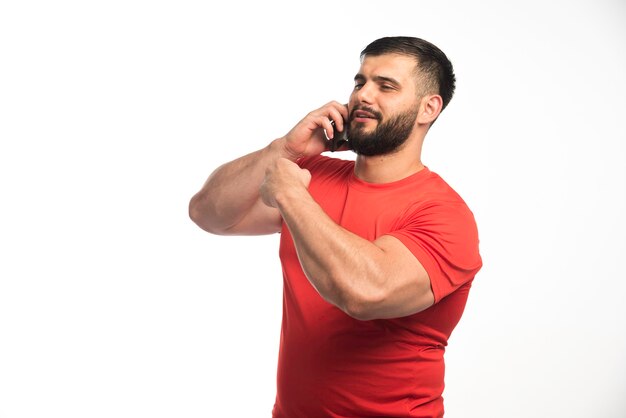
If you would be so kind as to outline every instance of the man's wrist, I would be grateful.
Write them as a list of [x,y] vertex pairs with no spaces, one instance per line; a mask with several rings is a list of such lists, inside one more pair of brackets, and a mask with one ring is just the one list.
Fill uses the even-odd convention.
[[277,207],[281,213],[289,213],[299,205],[305,205],[309,203],[309,201],[314,202],[307,188],[303,186],[293,186],[289,187],[286,187],[275,193],[274,197]]
[[293,162],[297,161],[297,160],[303,156],[301,153],[294,153],[289,147],[287,142],[286,137],[280,137],[271,142],[270,147],[277,158],[285,158]]

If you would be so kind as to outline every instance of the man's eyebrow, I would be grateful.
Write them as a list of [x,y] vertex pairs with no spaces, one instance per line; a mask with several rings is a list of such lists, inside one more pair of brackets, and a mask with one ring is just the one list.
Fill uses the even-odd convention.
[[386,82],[399,87],[400,86],[401,86],[400,82],[399,82],[395,79],[390,77],[380,76],[375,76],[374,75],[373,80],[380,83],[382,82]]
[[[373,77],[372,80],[378,83],[382,83],[386,82],[398,87],[402,84],[395,79],[390,77],[382,76],[378,75]],[[362,74],[355,74],[354,81],[362,81],[366,80],[366,77]]]

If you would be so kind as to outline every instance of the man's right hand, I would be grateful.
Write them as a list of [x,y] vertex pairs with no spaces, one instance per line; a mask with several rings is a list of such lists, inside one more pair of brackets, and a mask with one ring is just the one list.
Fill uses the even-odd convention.
[[283,156],[295,162],[299,157],[317,155],[327,150],[325,131],[330,139],[336,134],[330,120],[335,122],[335,129],[342,131],[346,128],[345,123],[348,118],[348,111],[347,106],[335,101],[332,101],[318,109],[311,112],[307,115],[299,122],[282,138],[281,137]]

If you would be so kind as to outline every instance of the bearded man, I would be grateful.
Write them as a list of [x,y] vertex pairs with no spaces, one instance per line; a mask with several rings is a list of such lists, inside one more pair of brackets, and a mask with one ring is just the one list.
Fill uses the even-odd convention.
[[[475,220],[466,203],[444,180],[420,161],[425,135],[454,95],[455,79],[452,64],[441,50],[425,40],[411,37],[387,37],[373,41],[361,52],[361,64],[347,105],[333,101],[309,113],[292,130],[262,149],[225,164],[214,171],[190,203],[190,217],[203,229],[213,234],[242,235],[281,233],[280,252],[284,284],[283,313],[277,379],[277,393],[272,417],[443,417],[444,351],[451,333],[461,317],[473,279],[482,266]],[[347,138],[338,149],[356,152],[356,161],[333,158],[323,152],[336,149],[336,140],[342,133]]]

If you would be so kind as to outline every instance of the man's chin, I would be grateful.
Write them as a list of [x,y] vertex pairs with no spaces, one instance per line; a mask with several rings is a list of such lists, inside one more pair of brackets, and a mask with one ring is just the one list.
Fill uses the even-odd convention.
[[376,129],[376,126],[371,126],[369,127],[362,123],[359,123],[355,125],[357,126],[350,126],[350,130],[348,132],[349,136],[354,137],[354,136],[365,137],[369,137],[373,135]]

